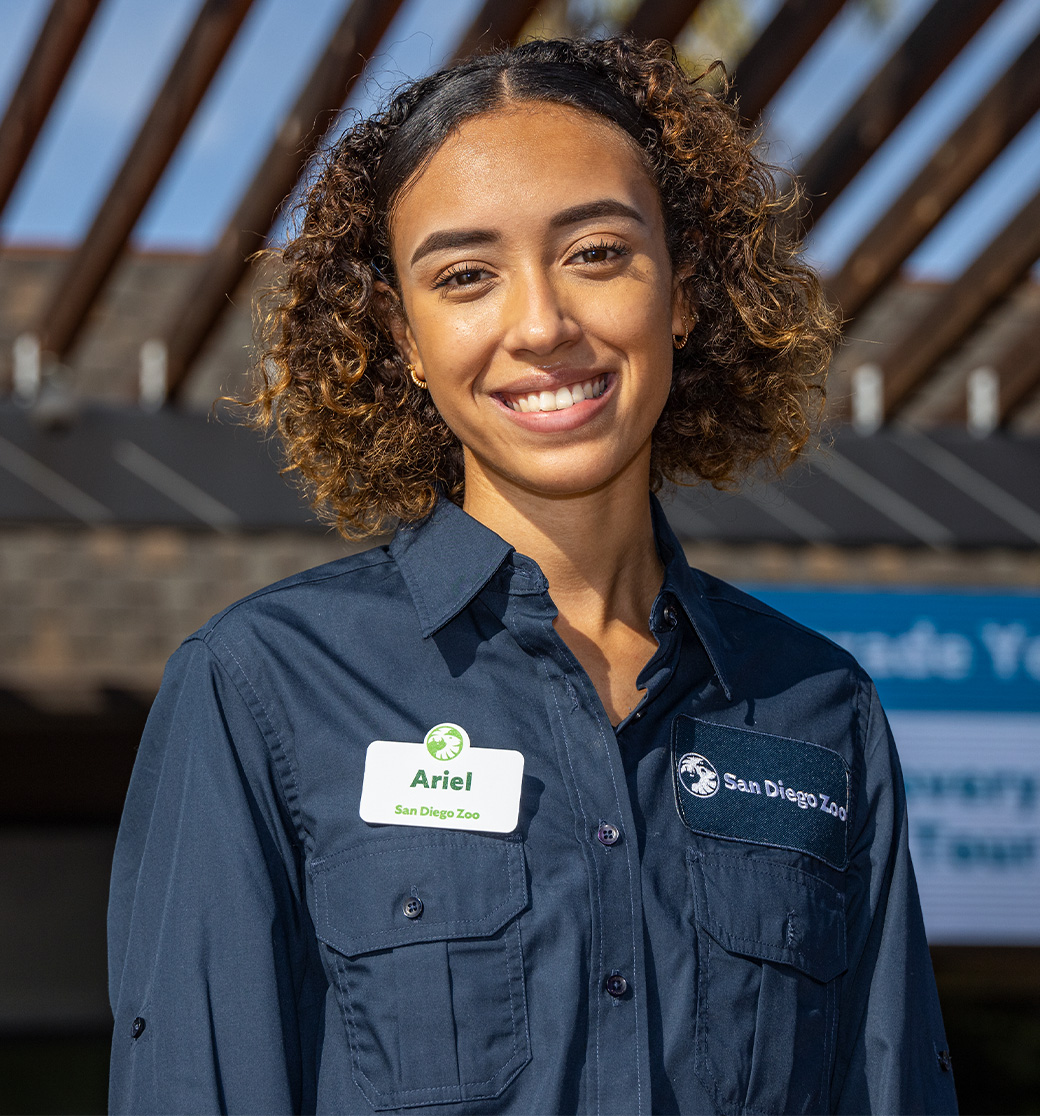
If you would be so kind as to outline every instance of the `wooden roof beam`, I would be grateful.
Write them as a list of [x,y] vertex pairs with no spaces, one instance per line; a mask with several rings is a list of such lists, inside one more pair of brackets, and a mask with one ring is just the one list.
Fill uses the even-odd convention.
[[738,105],[742,116],[748,123],[757,119],[803,58],[843,6],[845,0],[786,0],[737,65],[733,78],[733,86],[739,98]]
[[975,328],[986,313],[1007,295],[1027,274],[1040,255],[1040,195],[1038,191],[1012,219],[959,278],[947,288],[939,299],[896,343],[885,346],[889,355],[879,362],[884,384],[884,419],[889,421],[897,416],[935,369]]
[[60,359],[67,355],[79,337],[90,310],[112,272],[140,216],[168,164],[251,5],[252,0],[205,0],[193,25],[86,236],[74,254],[50,298],[37,330],[42,350]]
[[673,42],[681,33],[703,0],[643,0],[626,24],[625,31],[640,39],[647,40],[663,38]]
[[191,285],[189,297],[170,322],[164,338],[167,349],[167,378],[169,397],[174,399],[182,390],[190,368],[221,317],[231,297],[248,268],[249,258],[261,248],[280,208],[336,116],[400,6],[401,0],[353,0],[286,118],[236,210]]
[[93,18],[101,0],[54,0],[0,124],[0,213],[2,213],[18,181],[39,134]]
[[904,261],[1040,108],[1040,35],[1036,36],[936,153],[852,252],[838,274],[826,283],[828,296],[839,305],[845,318],[853,318],[897,272]]
[[471,22],[452,55],[452,60],[457,61],[470,55],[490,50],[499,44],[515,42],[537,6],[537,0],[485,0],[484,5]]
[[1001,0],[937,0],[818,148],[797,168],[808,202],[802,215],[803,228],[808,231],[899,124],[998,6]]

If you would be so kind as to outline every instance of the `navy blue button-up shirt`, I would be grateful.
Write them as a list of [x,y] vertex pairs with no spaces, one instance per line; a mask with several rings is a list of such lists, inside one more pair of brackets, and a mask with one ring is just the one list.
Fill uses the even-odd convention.
[[[115,1112],[770,1113],[954,1112],[956,1101],[907,845],[903,789],[889,730],[868,677],[844,651],[721,581],[690,569],[655,503],[655,533],[667,574],[648,623],[659,644],[638,682],[646,697],[614,728],[586,674],[552,626],[556,611],[538,566],[444,500],[424,524],[400,531],[392,544],[300,574],[231,606],[185,643],[171,659],[139,752],[117,845],[110,906],[110,985],[115,1024],[110,1101]],[[475,747],[521,750],[525,762],[517,830],[504,835],[367,824],[358,814],[367,745],[374,740],[417,741],[442,721],[464,726]]]

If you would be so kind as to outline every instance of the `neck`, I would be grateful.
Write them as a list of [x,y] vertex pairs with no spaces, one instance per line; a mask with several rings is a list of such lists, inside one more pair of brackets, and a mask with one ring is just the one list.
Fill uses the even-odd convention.
[[661,584],[663,569],[654,542],[649,494],[648,458],[635,460],[624,473],[600,488],[574,495],[549,495],[527,491],[477,468],[467,468],[464,510],[509,542],[516,550],[535,560],[548,580],[551,595],[564,624],[575,624],[591,634],[619,621],[638,630],[645,629],[651,604]]
[[576,494],[555,495],[525,489],[467,459],[465,510],[540,565],[558,613],[553,626],[584,668],[612,724],[618,724],[640,699],[637,678],[656,645],[647,625],[650,611],[664,573],[654,542],[649,494],[649,442],[644,452],[602,487]]

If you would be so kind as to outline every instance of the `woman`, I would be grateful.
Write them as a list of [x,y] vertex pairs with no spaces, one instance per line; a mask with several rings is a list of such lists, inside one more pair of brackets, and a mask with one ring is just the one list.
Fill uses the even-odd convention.
[[955,1098],[907,847],[903,794],[892,741],[869,680],[846,653],[715,578],[691,570],[651,493],[666,479],[729,483],[762,459],[785,464],[807,440],[834,329],[816,282],[782,232],[783,207],[730,106],[685,78],[665,43],[534,42],[421,79],[343,137],[311,192],[267,326],[258,405],[284,436],[290,460],[346,534],[402,523],[391,544],[294,577],[232,606],[184,644],[171,661],[141,748],[116,851],[110,922],[114,1044],[111,1103],[117,1111],[801,1112],[952,1112]]

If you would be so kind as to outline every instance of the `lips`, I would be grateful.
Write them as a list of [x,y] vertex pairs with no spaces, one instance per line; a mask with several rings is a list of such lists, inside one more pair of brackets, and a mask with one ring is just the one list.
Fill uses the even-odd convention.
[[562,386],[555,389],[518,393],[500,393],[499,397],[507,407],[516,412],[535,413],[564,410],[584,401],[598,398],[605,390],[608,382],[606,376],[599,376],[591,379]]

